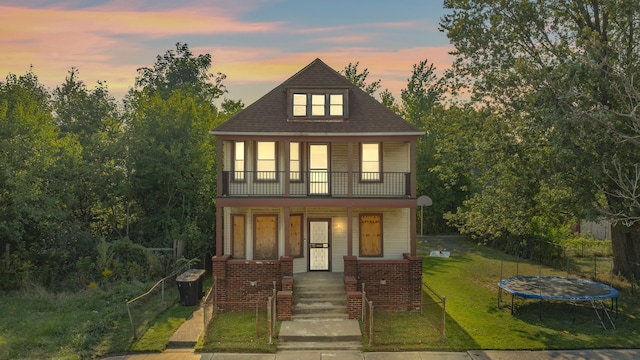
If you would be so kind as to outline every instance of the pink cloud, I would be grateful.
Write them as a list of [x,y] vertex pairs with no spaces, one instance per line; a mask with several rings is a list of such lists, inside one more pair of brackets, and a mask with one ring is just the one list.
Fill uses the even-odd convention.
[[340,35],[342,36],[327,37],[316,40],[316,42],[331,43],[339,44],[344,43],[344,44],[353,43],[358,43],[367,42],[371,40],[371,35]]
[[[244,22],[235,20],[230,11],[213,8],[210,3],[198,4],[193,7],[184,7],[159,11],[135,11],[136,1],[115,1],[102,6],[78,10],[66,8],[62,5],[46,8],[33,8],[0,6],[0,46],[3,56],[0,66],[0,77],[10,73],[24,73],[32,64],[42,83],[60,85],[71,67],[78,67],[82,73],[92,76],[86,83],[109,79],[110,89],[118,96],[122,96],[133,83],[138,66],[149,66],[156,54],[144,55],[144,39],[159,39],[169,36],[233,33],[263,33],[277,29],[280,25],[275,22]],[[126,61],[129,65],[120,65]],[[122,75],[125,70],[127,77]]]
[[[359,69],[369,69],[369,81],[381,80],[382,89],[388,88],[397,98],[400,94],[400,90],[406,87],[407,79],[411,76],[412,66],[425,59],[434,64],[438,75],[442,75],[445,70],[449,68],[454,58],[447,53],[454,48],[448,45],[432,47],[418,47],[391,51],[363,48],[335,49],[329,51],[317,52],[294,53],[290,54],[278,52],[271,49],[249,48],[231,48],[201,49],[202,51],[211,53],[214,59],[214,70],[219,71],[227,75],[226,83],[230,86],[257,83],[270,84],[275,87],[316,58],[320,58],[338,72],[350,63],[359,62]],[[255,98],[242,99],[251,103]],[[228,94],[234,99],[238,95]]]

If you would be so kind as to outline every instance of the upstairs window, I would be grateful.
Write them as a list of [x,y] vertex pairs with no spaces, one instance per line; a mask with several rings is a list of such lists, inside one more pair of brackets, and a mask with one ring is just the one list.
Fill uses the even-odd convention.
[[325,116],[325,95],[323,94],[311,94],[311,115],[314,116]]
[[233,170],[233,180],[238,181],[245,181],[245,141],[238,141],[234,143],[233,154],[234,159],[233,164],[234,169]]
[[339,117],[343,116],[344,112],[344,95],[342,94],[330,94],[329,97],[329,115],[333,117],[334,116]]
[[348,114],[347,89],[323,90],[311,90],[289,91],[290,99],[290,120],[323,120],[327,121],[336,120],[342,120],[346,118]]
[[307,94],[304,94],[297,93],[293,94],[293,105],[292,110],[293,116],[298,117],[302,117],[307,116]]
[[381,147],[379,143],[361,143],[361,161],[360,165],[361,175],[361,181],[380,181],[381,169]]
[[289,176],[291,181],[301,181],[301,154],[300,147],[301,147],[299,142],[290,142],[290,172]]
[[256,151],[256,169],[257,171],[256,176],[257,180],[276,180],[276,142],[257,142]]

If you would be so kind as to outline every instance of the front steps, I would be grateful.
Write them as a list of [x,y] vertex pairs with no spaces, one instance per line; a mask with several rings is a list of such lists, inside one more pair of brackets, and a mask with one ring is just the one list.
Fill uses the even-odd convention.
[[309,272],[294,275],[292,320],[307,319],[348,319],[346,303],[346,295],[343,277],[343,273],[315,272]]
[[315,272],[294,275],[292,321],[282,321],[279,337],[278,350],[361,350],[361,333],[358,321],[348,319],[346,296],[343,279],[343,273]]

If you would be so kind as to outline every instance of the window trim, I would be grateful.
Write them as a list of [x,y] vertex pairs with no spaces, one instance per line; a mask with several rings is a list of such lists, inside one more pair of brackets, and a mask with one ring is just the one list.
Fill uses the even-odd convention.
[[[289,240],[290,242],[289,246],[290,256],[294,258],[303,258],[305,253],[304,246],[304,214],[300,213],[295,213],[297,214],[290,214],[290,218],[299,217],[300,219],[300,230],[299,228],[300,233],[299,246],[300,251],[299,255],[291,254],[291,237]],[[291,225],[291,219],[290,221],[289,228]]]
[[[304,150],[303,143],[298,141],[289,142],[290,150],[292,145],[293,144],[298,144],[298,157],[297,161],[299,165],[298,171],[291,170],[291,164],[292,160],[291,156],[291,152],[289,149],[289,159],[287,159],[290,165],[289,170],[289,174],[287,174],[291,183],[300,183],[304,182],[304,173],[303,169],[304,165]],[[298,179],[294,179],[290,176],[294,173],[297,173]]]
[[[290,121],[343,121],[349,118],[349,102],[348,100],[349,88],[339,88],[292,88],[287,90],[288,107],[288,117]],[[324,95],[324,111],[323,115],[313,115],[313,104],[312,99],[314,95]],[[331,95],[342,95],[342,115],[331,115]],[[294,110],[300,105],[296,105],[294,101],[294,95],[306,95],[306,110],[305,115],[294,115]]]
[[[278,170],[279,166],[278,162],[279,154],[279,146],[277,141],[255,141],[254,144],[254,182],[278,182]],[[274,164],[273,177],[267,178],[260,178],[258,167],[258,162],[260,161],[259,156],[259,150],[258,152],[259,143],[274,143]]]
[[[377,258],[384,257],[384,236],[383,213],[359,213],[359,219],[358,223],[359,227],[359,234],[358,238],[359,244],[359,251],[358,255],[361,257],[372,258]],[[380,220],[380,254],[376,255],[362,255],[362,248],[363,244],[362,239],[362,218],[365,216],[378,216]]]
[[[232,141],[232,162],[231,167],[232,165],[231,174],[232,172],[231,181],[240,183],[246,182],[247,165],[247,161],[246,157],[247,153],[247,141]],[[243,146],[243,160],[242,158],[243,166],[243,170],[236,170],[236,164],[238,160],[236,158],[237,152],[237,144],[242,142]],[[237,174],[242,172],[242,177],[238,179]]]
[[[306,165],[306,171],[308,178],[306,182],[307,186],[307,196],[331,196],[332,190],[332,148],[331,143],[321,142],[312,142],[305,145],[308,152],[306,158],[308,162]],[[311,147],[315,146],[326,146],[327,168],[311,168],[312,164],[312,152]],[[326,170],[327,181],[323,182],[315,182],[314,171],[321,171]],[[320,183],[325,183],[327,188],[325,192],[313,192],[314,184]]]
[[[254,214],[253,217],[253,260],[277,260],[279,255],[279,241],[278,236],[279,232],[278,225],[279,227],[278,218],[278,214]],[[257,220],[261,217],[271,217],[275,219],[275,256],[272,258],[267,258],[257,257],[256,251],[257,247]]]
[[[240,259],[246,259],[247,242],[246,241],[246,214],[231,214],[231,254],[233,258]],[[243,232],[243,243],[244,245],[242,257],[235,257],[234,252],[235,254],[235,227],[234,218],[243,218],[243,224],[245,228]]]
[[[383,183],[383,144],[380,142],[361,142],[359,145],[359,182],[364,183]],[[378,147],[378,179],[367,179],[364,175],[365,171],[363,169],[364,154],[363,145],[370,145],[375,143]],[[374,172],[367,172],[370,173],[376,173]]]

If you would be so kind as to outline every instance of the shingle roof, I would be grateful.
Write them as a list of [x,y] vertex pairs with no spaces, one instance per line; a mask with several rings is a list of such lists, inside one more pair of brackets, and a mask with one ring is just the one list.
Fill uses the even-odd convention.
[[[262,134],[281,134],[312,135],[316,134],[331,135],[422,135],[421,131],[410,124],[327,65],[319,59],[315,60],[284,82],[255,102],[214,129],[211,133],[215,135]],[[287,110],[287,91],[290,88],[302,89],[307,88],[348,89],[349,117],[343,121],[334,122],[312,121],[289,121]]]

